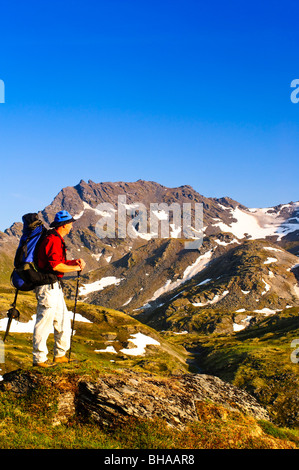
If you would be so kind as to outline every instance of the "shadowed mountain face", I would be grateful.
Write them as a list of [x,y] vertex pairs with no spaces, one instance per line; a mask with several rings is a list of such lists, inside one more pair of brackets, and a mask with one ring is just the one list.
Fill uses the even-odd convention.
[[[148,321],[157,327],[180,329],[190,327],[197,329],[202,322],[189,321],[211,310],[221,312],[223,320],[221,328],[228,331],[246,326],[260,315],[267,314],[286,307],[299,305],[298,286],[296,278],[299,248],[299,202],[279,205],[275,207],[249,209],[228,197],[218,199],[204,197],[188,185],[177,188],[168,188],[157,183],[148,181],[104,183],[86,182],[82,180],[77,186],[63,188],[48,207],[39,213],[47,227],[60,209],[68,210],[76,219],[73,230],[66,239],[69,258],[83,257],[87,263],[80,290],[80,300],[120,310]],[[0,256],[3,268],[1,281],[7,281],[11,271],[13,255],[22,231],[22,223],[15,223],[0,236]],[[199,204],[203,211],[202,226],[196,228]],[[199,237],[200,243],[191,249],[190,232],[194,240]],[[74,287],[71,282],[66,291],[71,294]],[[186,210],[190,211],[190,218],[186,219]],[[190,225],[197,230],[188,231]],[[99,237],[99,226],[102,230]]]

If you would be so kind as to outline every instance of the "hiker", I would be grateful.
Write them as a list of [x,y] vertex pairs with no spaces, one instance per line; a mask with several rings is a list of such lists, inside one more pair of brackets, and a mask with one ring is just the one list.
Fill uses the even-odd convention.
[[51,284],[42,285],[35,288],[36,297],[38,302],[36,316],[36,322],[33,334],[33,365],[44,367],[48,367],[51,365],[47,359],[48,350],[47,347],[47,340],[54,327],[54,363],[62,363],[67,362],[66,353],[70,346],[70,321],[67,316],[67,309],[64,298],[61,282],[62,277],[66,273],[83,270],[85,264],[84,259],[66,260],[66,247],[63,239],[71,231],[74,220],[70,214],[66,211],[59,211],[55,216],[54,221],[49,225],[54,230],[49,230],[48,234],[42,241],[38,250],[37,259],[38,268],[43,272],[55,273],[57,277],[57,281]]

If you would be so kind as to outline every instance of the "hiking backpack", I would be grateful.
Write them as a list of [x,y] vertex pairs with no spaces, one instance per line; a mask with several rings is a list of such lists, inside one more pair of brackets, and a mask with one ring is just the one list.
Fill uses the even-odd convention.
[[37,267],[37,254],[40,243],[44,239],[48,232],[42,223],[38,218],[38,214],[34,213],[29,213],[22,216],[23,224],[23,233],[16,252],[14,262],[14,269],[11,276],[11,283],[17,290],[24,291],[29,291],[40,285],[51,284],[57,281],[57,276],[54,274],[41,272]]

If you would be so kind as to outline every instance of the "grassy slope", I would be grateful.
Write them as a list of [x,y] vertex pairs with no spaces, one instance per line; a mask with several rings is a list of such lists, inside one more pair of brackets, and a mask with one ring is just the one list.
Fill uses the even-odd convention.
[[[200,367],[204,366],[205,370],[245,388],[257,396],[260,402],[267,401],[274,393],[270,386],[276,376],[279,389],[283,380],[289,377],[285,388],[291,384],[298,371],[298,365],[290,363],[290,343],[299,332],[296,328],[298,309],[290,309],[283,314],[264,320],[258,327],[231,335],[213,335],[207,336],[189,335],[186,345],[186,336],[168,333],[160,334],[120,312],[79,302],[77,311],[94,322],[92,324],[77,322],[73,345],[73,357],[80,359],[88,358],[88,362],[72,366],[59,366],[54,373],[67,374],[72,373],[95,376],[99,373],[107,373],[124,368],[152,372],[161,375],[185,372],[189,369],[185,362],[194,355],[187,356],[180,343],[200,353]],[[0,447],[5,448],[157,448],[187,448],[191,449],[202,448],[293,448],[299,446],[298,431],[264,422],[257,422],[253,419],[240,413],[232,413],[223,407],[209,403],[199,403],[197,412],[201,418],[200,422],[190,425],[184,433],[170,430],[163,421],[129,420],[125,427],[108,431],[88,422],[81,422],[75,417],[69,423],[53,427],[51,417],[55,407],[55,391],[42,390],[37,394],[26,399],[21,397],[17,398],[9,392],[0,392]],[[21,367],[26,369],[31,367],[32,334],[12,334],[8,338],[5,348],[5,365],[11,370]],[[122,354],[96,353],[95,349],[104,349],[109,344],[113,344],[118,351],[132,334],[137,331],[141,331],[159,340],[163,349],[149,348],[149,354],[143,357],[129,357]],[[22,320],[27,322],[35,311],[36,303],[33,293],[21,293],[18,303]],[[13,291],[4,285],[0,290],[0,311],[3,316],[13,299]],[[277,396],[279,409],[284,409],[286,405],[281,393]],[[114,343],[106,342],[112,333]],[[53,345],[50,336],[49,347],[50,352]],[[73,302],[68,302],[69,309],[73,308]],[[286,426],[281,418],[281,426]],[[291,403],[292,392],[288,399]]]
[[12,257],[10,253],[6,253],[2,251],[0,253],[0,263],[1,267],[0,274],[0,283],[5,283],[8,285],[10,281],[10,277],[13,269],[13,262]]
[[[72,346],[73,356],[82,359],[88,358],[89,363],[96,366],[100,362],[119,365],[136,370],[144,370],[158,372],[165,374],[186,372],[190,370],[190,366],[186,362],[189,356],[185,349],[178,345],[171,345],[153,329],[142,324],[137,320],[121,312],[114,310],[78,302],[76,311],[93,323],[86,323],[76,320]],[[32,333],[10,333],[5,344],[5,364],[1,369],[8,371],[20,367],[29,367],[32,362]],[[149,346],[145,356],[129,356],[119,352],[123,348],[127,348],[131,335],[140,332],[155,339],[160,343],[160,347]],[[17,307],[20,312],[20,321],[28,322],[36,312],[36,299],[32,292],[18,294]],[[0,318],[5,317],[14,297],[13,289],[3,286],[0,289]],[[108,345],[113,346],[119,354],[99,353],[95,350],[105,349]],[[53,348],[53,335],[50,335],[48,343],[49,353],[48,359],[51,360],[51,352]],[[71,312],[75,304],[71,301],[67,301],[68,308]]]
[[[56,408],[55,395],[55,389],[46,388],[37,391],[26,397],[15,397],[11,391],[0,392],[0,418],[1,422],[0,435],[1,449],[235,449],[294,449],[299,446],[299,436],[297,432],[279,428],[267,422],[258,422],[252,418],[237,412],[231,412],[222,406],[204,402],[197,403],[197,411],[200,421],[189,425],[183,432],[169,428],[163,420],[130,419],[120,427],[117,426],[108,430],[91,421],[85,422],[76,417],[71,418],[67,423],[53,426],[52,421]],[[73,373],[86,375],[86,369],[78,365],[76,369],[68,370],[68,366],[60,366],[55,369],[55,374],[62,374]]]
[[291,308],[264,319],[252,327],[230,335],[213,334],[208,336],[197,334],[188,335],[188,337],[174,336],[170,333],[165,335],[170,342],[182,344],[188,349],[197,354],[198,364],[202,371],[215,375],[239,387],[243,388],[256,397],[261,404],[267,408],[276,423],[293,427],[299,427],[298,408],[299,364],[291,362],[291,354],[294,350],[291,346],[292,341],[299,338],[299,308]]

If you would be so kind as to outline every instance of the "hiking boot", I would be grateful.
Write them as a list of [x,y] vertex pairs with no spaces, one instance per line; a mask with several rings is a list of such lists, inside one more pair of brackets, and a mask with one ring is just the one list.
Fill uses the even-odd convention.
[[48,368],[53,366],[55,364],[52,364],[47,361],[45,362],[43,362],[33,363],[34,368],[35,367]]
[[65,356],[61,356],[63,357],[55,357],[54,359],[54,363],[68,363],[69,361],[67,357]]

